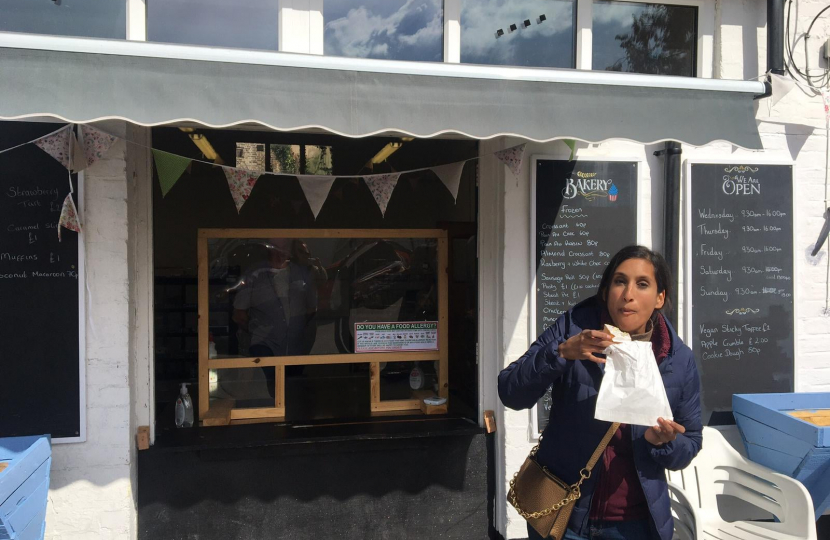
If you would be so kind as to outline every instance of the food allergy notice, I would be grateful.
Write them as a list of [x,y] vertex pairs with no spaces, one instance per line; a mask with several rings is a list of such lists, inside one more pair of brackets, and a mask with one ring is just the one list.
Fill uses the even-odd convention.
[[689,337],[701,370],[703,408],[709,411],[729,411],[734,393],[791,392],[793,388],[794,339],[793,224],[793,168],[787,165],[741,164],[691,164],[689,228],[691,243],[689,247],[690,263],[689,297],[692,305]]
[[379,323],[375,322],[355,323],[355,353],[394,351],[409,351],[438,350],[438,321],[426,321],[424,322],[393,322]]
[[[530,225],[532,251],[535,255],[533,268],[531,272],[535,289],[532,293],[535,337],[539,335],[563,313],[576,304],[596,294],[602,274],[610,259],[618,250],[637,241],[637,193],[638,163],[629,161],[596,161],[536,159],[532,206],[535,212]],[[549,414],[549,399],[543,399],[537,406],[538,430],[544,430]]]

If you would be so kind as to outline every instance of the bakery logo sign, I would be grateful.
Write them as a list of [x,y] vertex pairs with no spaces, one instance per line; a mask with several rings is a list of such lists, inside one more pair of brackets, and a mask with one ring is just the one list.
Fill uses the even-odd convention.
[[598,173],[592,173],[577,171],[575,177],[568,178],[562,193],[565,199],[573,199],[580,195],[589,201],[593,201],[597,199],[607,199],[612,202],[616,201],[619,193],[618,189],[611,179],[602,179],[596,178]]
[[741,165],[737,166],[725,167],[723,178],[722,191],[727,195],[736,195],[740,196],[760,194],[761,187],[760,182],[757,178],[752,178],[751,173],[757,173],[759,168]]

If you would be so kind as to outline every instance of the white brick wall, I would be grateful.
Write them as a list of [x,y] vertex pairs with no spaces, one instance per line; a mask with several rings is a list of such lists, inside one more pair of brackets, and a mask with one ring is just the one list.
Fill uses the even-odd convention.
[[130,421],[130,381],[128,339],[129,301],[127,251],[127,185],[125,171],[125,143],[119,140],[105,157],[85,172],[83,222],[86,256],[86,279],[88,290],[84,299],[87,311],[86,342],[86,390],[87,440],[83,443],[54,445],[46,537],[53,540],[128,539],[135,536],[134,495],[130,480],[132,464],[131,453],[133,436]]

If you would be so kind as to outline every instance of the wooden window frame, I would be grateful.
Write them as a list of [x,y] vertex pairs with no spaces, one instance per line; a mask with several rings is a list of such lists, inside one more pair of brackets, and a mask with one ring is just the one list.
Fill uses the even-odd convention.
[[[423,396],[406,400],[380,400],[380,363],[393,361],[398,362],[438,361],[438,396],[448,399],[448,231],[437,229],[199,229],[197,235],[198,267],[198,350],[199,418],[203,425],[225,425],[234,420],[268,419],[279,420],[285,418],[285,365],[308,365],[370,363],[370,400],[372,415],[395,411],[419,410]],[[438,324],[438,351],[390,352],[230,358],[209,358],[209,267],[208,240],[225,238],[265,239],[272,238],[413,238],[437,240]],[[209,392],[209,373],[211,369],[247,369],[270,366],[275,367],[275,402],[273,407],[251,408],[236,408],[226,400],[211,407]]]

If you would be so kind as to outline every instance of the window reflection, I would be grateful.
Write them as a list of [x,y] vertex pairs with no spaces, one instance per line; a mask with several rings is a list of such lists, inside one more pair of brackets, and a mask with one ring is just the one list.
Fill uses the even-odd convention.
[[324,19],[325,25],[324,50],[326,55],[368,58],[439,62],[443,60],[443,17],[442,0],[363,0],[359,2],[352,0],[324,0]]
[[126,39],[126,2],[109,0],[13,0],[0,0],[0,31],[5,31],[70,36],[121,39]]
[[575,2],[564,0],[530,0],[526,1],[478,0],[463,0],[461,18],[461,62],[467,63],[524,66],[570,68],[575,66],[574,47],[575,37],[574,30]]
[[684,76],[695,76],[697,26],[697,7],[608,1],[595,1],[593,5],[593,69],[601,70]]
[[278,50],[278,24],[279,2],[274,0],[174,0],[147,0],[147,41],[240,48]]
[[261,239],[212,239],[208,241],[210,277],[210,305],[209,326],[217,357],[257,357],[350,353],[354,352],[354,324],[364,322],[437,321],[437,242],[433,239],[289,238],[265,238]]

